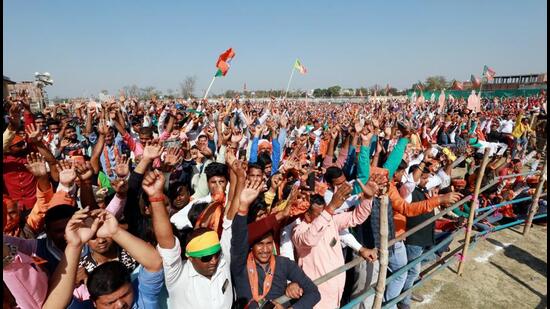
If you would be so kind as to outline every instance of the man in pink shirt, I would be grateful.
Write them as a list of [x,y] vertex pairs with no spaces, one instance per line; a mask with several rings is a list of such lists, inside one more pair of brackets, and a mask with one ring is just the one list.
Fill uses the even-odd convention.
[[[350,194],[352,190],[351,186],[345,183],[336,191],[330,203],[326,205],[323,197],[319,195],[313,195],[310,200],[310,208],[305,213],[302,221],[297,224],[293,231],[292,240],[296,249],[298,258],[298,264],[310,278],[315,279],[327,273],[344,264],[344,258],[340,243],[339,232],[344,229],[358,225],[364,222],[370,214],[373,196],[378,193],[379,189],[387,184],[387,177],[382,175],[373,175],[366,185],[362,185],[363,191],[361,204],[352,211],[338,214],[334,214],[335,210],[339,208]],[[321,301],[314,307],[318,309],[331,309],[340,307],[340,300],[345,286],[345,273],[343,273],[318,286],[321,297]],[[376,255],[372,254],[369,259],[376,260]]]

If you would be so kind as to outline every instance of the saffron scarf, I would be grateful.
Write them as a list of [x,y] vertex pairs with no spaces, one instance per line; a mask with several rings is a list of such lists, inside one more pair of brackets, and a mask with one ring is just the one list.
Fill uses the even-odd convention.
[[266,272],[266,275],[264,280],[263,285],[262,295],[259,295],[259,282],[256,264],[253,254],[250,252],[247,259],[247,270],[250,287],[251,287],[252,299],[244,308],[248,308],[250,303],[254,300],[260,307],[268,300],[264,299],[269,292],[271,288],[276,266],[275,259],[274,255],[271,256],[269,263],[269,267]]

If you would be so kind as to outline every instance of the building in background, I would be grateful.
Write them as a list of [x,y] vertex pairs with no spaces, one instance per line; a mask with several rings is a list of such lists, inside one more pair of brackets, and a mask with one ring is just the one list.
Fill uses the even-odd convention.
[[34,81],[23,81],[19,82],[13,82],[7,85],[8,92],[14,97],[19,91],[25,90],[28,94],[30,101],[31,109],[34,113],[34,111],[40,111],[45,108],[45,102],[42,90]]
[[12,85],[16,83],[13,81],[8,77],[4,75],[3,78],[3,99],[6,99],[10,94],[8,85]]
[[34,75],[36,80],[32,81],[27,81],[15,82],[4,75],[4,99],[9,95],[15,96],[21,91],[25,90],[29,97],[32,111],[40,111],[44,109],[48,102],[47,94],[45,90],[45,86],[53,85],[53,81],[51,78],[49,73],[40,73],[36,72]]

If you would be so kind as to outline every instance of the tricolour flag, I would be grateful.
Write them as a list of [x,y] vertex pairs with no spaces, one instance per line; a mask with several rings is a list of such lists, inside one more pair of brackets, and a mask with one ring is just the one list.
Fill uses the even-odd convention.
[[307,72],[307,70],[305,66],[301,63],[299,59],[296,59],[295,63],[294,64],[294,68],[299,71],[300,74],[306,74]]
[[470,80],[472,84],[472,88],[476,88],[480,87],[481,83],[481,80],[472,74]]
[[496,74],[496,72],[491,68],[486,65],[485,65],[483,70],[483,74],[485,78],[486,77],[488,81],[492,81],[493,79]]
[[217,77],[222,76],[226,76],[227,73],[229,69],[231,61],[235,55],[235,54],[232,48],[230,48],[220,55],[216,63],[216,68],[217,66],[218,70],[215,75]]

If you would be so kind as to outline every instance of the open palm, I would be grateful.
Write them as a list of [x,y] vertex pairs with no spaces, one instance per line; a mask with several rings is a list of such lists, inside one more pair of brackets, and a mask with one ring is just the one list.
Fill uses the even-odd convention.
[[240,201],[241,205],[246,205],[250,206],[258,196],[260,192],[259,188],[253,189],[255,188],[245,188],[241,193],[240,197]]

